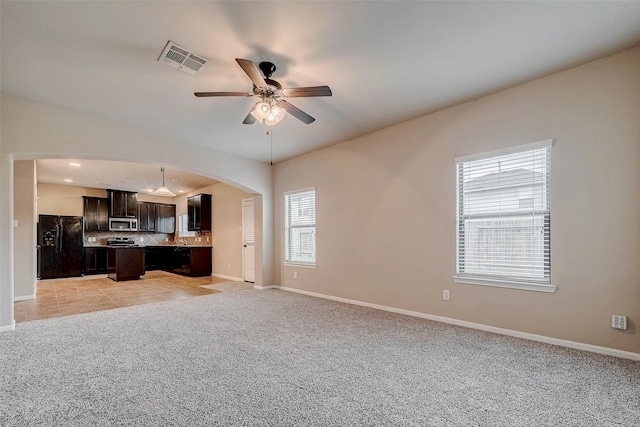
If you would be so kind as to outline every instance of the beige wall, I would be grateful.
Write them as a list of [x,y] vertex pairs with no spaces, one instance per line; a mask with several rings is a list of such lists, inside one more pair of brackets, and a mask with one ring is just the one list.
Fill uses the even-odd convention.
[[36,213],[35,209],[36,191],[36,166],[34,160],[27,160],[14,162],[14,219],[18,221],[18,226],[14,228],[14,252],[21,262],[16,265],[15,272],[14,298],[19,300],[33,298],[36,293],[36,285],[37,281],[35,248],[36,244]]
[[[38,214],[53,215],[58,215],[83,216],[83,196],[100,197],[107,198],[107,192],[103,189],[79,187],[63,185],[39,183],[38,188],[37,210]],[[174,204],[176,198],[171,198],[154,196],[143,193],[138,193],[137,197],[137,201]]]
[[39,183],[37,186],[38,190],[37,207],[38,215],[56,215],[79,216],[83,216],[83,196],[103,197],[107,197],[106,190],[51,184],[47,184]]
[[[275,165],[275,250],[282,285],[303,290],[545,336],[640,353],[638,326],[640,322],[640,228],[637,223],[640,207],[640,48],[628,51],[377,132]],[[552,294],[454,283],[455,266],[455,157],[542,140],[554,138],[551,160],[552,281],[559,289]],[[317,210],[317,269],[283,267],[283,192],[312,186],[316,186]],[[628,315],[629,329],[621,332],[610,327],[611,314]],[[451,302],[442,301],[442,289],[451,289]]]
[[187,197],[193,195],[201,193],[212,195],[212,209],[213,263],[213,274],[243,279],[242,258],[242,199],[250,198],[255,196],[223,183],[216,184],[182,195],[175,197],[177,215],[187,213]]

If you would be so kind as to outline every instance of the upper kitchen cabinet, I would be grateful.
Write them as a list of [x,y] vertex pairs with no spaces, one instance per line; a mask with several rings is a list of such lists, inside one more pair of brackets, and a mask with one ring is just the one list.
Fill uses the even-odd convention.
[[156,232],[157,228],[157,203],[142,202],[138,202],[138,231],[147,232]]
[[169,204],[145,202],[138,202],[138,227],[137,231],[146,232],[151,232],[171,234],[175,232],[176,214],[176,209],[175,205]]
[[109,204],[109,200],[106,198],[91,197],[83,196],[83,205],[84,227],[85,231],[108,231]]
[[113,218],[136,218],[138,214],[137,199],[137,193],[131,192],[112,190],[107,190],[110,204],[109,216]]
[[191,231],[211,231],[211,227],[212,221],[211,217],[212,207],[212,196],[209,194],[198,194],[187,198],[188,230]]
[[156,204],[156,232],[170,234],[175,233],[176,221],[176,206],[169,204]]

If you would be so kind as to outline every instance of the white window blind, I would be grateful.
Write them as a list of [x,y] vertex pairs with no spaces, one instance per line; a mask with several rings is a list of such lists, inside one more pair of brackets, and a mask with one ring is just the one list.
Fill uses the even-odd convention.
[[502,281],[536,283],[546,285],[551,285],[550,240],[549,174],[551,140],[520,147],[525,151],[503,152],[497,155],[489,153],[484,157],[480,155],[456,160],[457,164],[457,278],[469,277],[489,280],[493,279]]
[[315,264],[316,259],[315,244],[315,189],[308,189],[300,191],[285,193],[285,262],[308,264]]

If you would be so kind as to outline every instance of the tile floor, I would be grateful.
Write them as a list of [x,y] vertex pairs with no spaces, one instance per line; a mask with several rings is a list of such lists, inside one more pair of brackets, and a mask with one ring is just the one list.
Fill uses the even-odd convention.
[[78,278],[43,280],[39,281],[36,299],[14,302],[14,319],[18,322],[50,318],[149,303],[191,297],[215,293],[219,291],[199,287],[202,285],[229,282],[229,280],[209,276],[196,278],[183,276],[161,271],[149,271],[139,280],[115,282],[104,275],[88,276]]

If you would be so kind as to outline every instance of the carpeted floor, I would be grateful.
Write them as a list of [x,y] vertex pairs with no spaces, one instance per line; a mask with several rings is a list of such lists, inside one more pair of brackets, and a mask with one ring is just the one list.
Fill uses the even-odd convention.
[[637,426],[640,422],[640,363],[572,350],[275,290],[245,290],[23,323],[12,332],[0,334],[0,426],[85,426],[92,425],[177,426],[219,425],[224,426],[357,426]]

